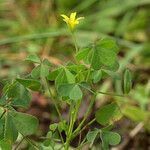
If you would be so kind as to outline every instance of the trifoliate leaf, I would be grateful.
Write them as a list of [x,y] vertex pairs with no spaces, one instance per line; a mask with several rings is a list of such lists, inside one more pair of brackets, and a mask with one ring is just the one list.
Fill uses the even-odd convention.
[[101,124],[102,125],[106,125],[111,124],[116,121],[120,119],[122,116],[122,115],[118,106],[116,103],[113,103],[109,104],[105,106],[103,106],[97,110],[96,114],[96,118],[97,122]]
[[39,63],[40,65],[41,61],[40,58],[36,55],[34,54],[30,54],[32,55],[27,56],[26,60],[34,63]]
[[34,91],[38,91],[40,89],[41,85],[39,81],[38,80],[30,79],[25,79],[17,78],[16,80],[21,84],[27,88],[28,88]]
[[96,70],[100,69],[103,66],[108,67],[115,63],[117,58],[118,49],[116,44],[115,41],[109,38],[105,38],[97,42],[93,49],[93,51],[91,63],[92,68]]
[[83,95],[81,90],[79,86],[77,85],[75,85],[71,90],[69,96],[71,100],[80,100],[81,99]]
[[89,131],[86,136],[87,140],[87,141],[91,143],[90,145],[93,145],[94,142],[98,133],[99,133],[99,130],[95,130],[93,131]]
[[11,115],[10,113],[13,122],[15,126],[18,131],[19,132],[25,136],[34,134],[35,133],[36,133],[38,126],[38,121],[36,117],[35,119],[35,117],[28,114],[17,112],[11,112]]

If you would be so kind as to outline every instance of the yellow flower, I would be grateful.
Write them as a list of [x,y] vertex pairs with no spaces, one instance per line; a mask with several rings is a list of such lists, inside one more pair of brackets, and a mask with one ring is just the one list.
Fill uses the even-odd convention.
[[72,13],[71,12],[70,17],[67,16],[63,14],[61,16],[65,19],[63,19],[66,23],[71,31],[72,32],[73,32],[77,24],[79,24],[79,20],[84,19],[84,17],[80,17],[76,19],[76,12]]

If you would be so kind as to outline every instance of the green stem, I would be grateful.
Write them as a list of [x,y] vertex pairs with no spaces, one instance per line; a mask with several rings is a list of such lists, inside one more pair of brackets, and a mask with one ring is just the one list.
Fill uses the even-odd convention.
[[39,147],[31,140],[27,137],[25,137],[23,136],[26,141],[37,150],[39,150]]
[[50,96],[52,101],[53,101],[55,108],[58,114],[61,121],[63,121],[61,114],[58,107],[57,103],[56,103],[50,88],[49,87],[48,82],[46,78],[42,78],[44,83],[45,88],[48,90]]
[[62,135],[60,131],[58,131],[63,145],[64,147],[64,140]]
[[124,95],[116,94],[104,92],[98,91],[97,94],[101,94],[113,96],[124,97],[126,96]]
[[74,33],[72,31],[71,34],[75,45],[76,53],[78,52],[78,46],[76,38]]
[[90,125],[95,122],[96,118],[93,119],[82,128],[78,133],[79,134],[84,130]]
[[79,125],[73,133],[72,139],[76,137],[79,133],[84,123],[88,117],[88,116],[90,113],[92,109],[93,105],[95,101],[96,95],[93,95],[92,99],[91,100],[86,113],[83,119]]
[[86,89],[93,94],[98,95],[96,94],[101,94],[113,96],[123,97],[127,96],[125,95],[117,94],[105,92],[100,92],[102,91],[95,92],[91,89],[87,88],[81,84],[78,84],[81,86]]
[[[94,122],[95,122],[96,118],[93,119],[82,128],[78,133],[79,134],[84,130],[90,125]],[[78,148],[77,146],[76,150],[80,150],[80,149],[86,140],[86,135],[85,137],[82,141],[81,144],[79,141]],[[77,135],[76,134],[76,136],[77,136]]]
[[70,116],[69,127],[67,134],[67,138],[65,146],[65,150],[68,150],[69,148],[70,143],[72,139],[72,134],[74,126],[74,124],[76,120],[79,109],[81,102],[81,100],[80,100],[76,103],[75,108],[74,110],[74,104],[71,104],[70,109],[70,114],[69,112]]
[[[48,82],[46,78],[42,78],[46,89],[47,89],[52,100],[56,110],[61,121],[63,121],[63,119],[60,112],[56,102],[55,101],[55,100],[52,93],[50,88],[49,87]],[[64,142],[61,132],[59,132],[62,143],[63,145],[64,143]]]
[[88,73],[86,78],[86,82],[88,82],[90,76],[91,70],[91,65],[89,69],[88,68]]
[[86,140],[86,136],[81,143],[80,146],[77,147],[76,150],[81,150],[81,148],[85,145],[89,143],[90,142],[85,142]]

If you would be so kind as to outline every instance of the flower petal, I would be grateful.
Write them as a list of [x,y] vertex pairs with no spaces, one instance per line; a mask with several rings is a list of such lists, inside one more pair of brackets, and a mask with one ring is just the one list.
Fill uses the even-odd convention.
[[70,17],[70,21],[74,21],[76,16],[76,12],[72,13],[71,13]]
[[62,20],[65,21],[67,24],[69,20],[68,16],[62,14],[61,16],[65,19]]
[[80,21],[76,20],[74,22],[75,25],[79,24],[79,22]]
[[78,21],[84,19],[84,17],[80,17],[76,19]]
[[63,14],[61,16],[65,19],[67,19],[65,20],[69,19],[69,17]]

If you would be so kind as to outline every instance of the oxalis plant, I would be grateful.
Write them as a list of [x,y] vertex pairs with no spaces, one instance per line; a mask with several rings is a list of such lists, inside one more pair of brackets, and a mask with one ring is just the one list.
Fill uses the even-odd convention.
[[[119,134],[113,131],[114,123],[122,117],[122,113],[120,108],[122,103],[113,100],[95,111],[94,106],[97,95],[100,94],[115,96],[124,96],[129,93],[132,84],[131,81],[131,73],[127,68],[123,73],[117,72],[119,65],[117,59],[117,55],[119,51],[115,41],[109,37],[102,38],[87,46],[79,49],[76,40],[75,33],[75,29],[80,20],[85,18],[81,17],[76,19],[76,13],[71,13],[70,18],[65,15],[61,15],[66,23],[70,32],[75,45],[76,50],[72,60],[62,65],[56,67],[46,59],[41,59],[36,55],[29,55],[26,60],[36,65],[30,73],[24,77],[18,77],[6,83],[3,89],[2,95],[0,99],[0,146],[2,150],[20,149],[21,145],[26,141],[30,146],[30,150],[34,149],[47,150],[56,150],[60,149],[65,150],[73,149],[70,144],[76,143],[76,150],[82,149],[84,145],[88,144],[89,148],[92,148],[94,143],[97,138],[101,139],[99,149],[108,150],[110,146],[114,146],[120,143],[121,137]],[[41,138],[40,142],[35,142],[29,137],[38,131],[38,126],[39,122],[37,118],[26,113],[18,112],[18,108],[28,108],[31,102],[31,95],[32,91],[40,91],[47,96],[49,96],[50,101],[53,103],[60,121],[49,125],[49,131],[46,136]],[[122,80],[122,85],[124,93],[121,95],[114,93],[106,93],[99,91],[99,86],[102,81],[110,76],[114,80]],[[89,100],[90,100],[83,118],[77,121],[80,105],[86,101],[87,94]],[[69,108],[68,119],[66,120],[62,117],[61,106],[62,103],[66,103]],[[81,137],[81,133],[89,126],[96,123],[100,124],[99,128],[93,128],[85,135]],[[91,112],[95,114],[94,118],[90,120],[90,116]]]

